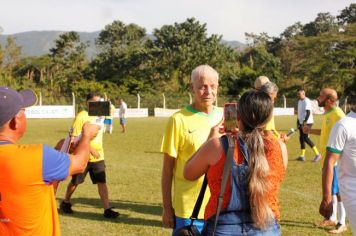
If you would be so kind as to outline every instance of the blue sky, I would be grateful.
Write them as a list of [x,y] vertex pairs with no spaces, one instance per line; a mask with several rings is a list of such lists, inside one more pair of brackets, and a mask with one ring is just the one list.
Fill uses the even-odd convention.
[[100,30],[115,20],[120,20],[126,23],[135,23],[145,28],[149,34],[155,28],[159,28],[163,25],[178,22],[182,22],[189,17],[194,17],[202,23],[207,23],[208,34],[221,34],[225,40],[234,40],[245,41],[244,32],[250,32],[257,33],[266,32],[271,36],[277,36],[287,27],[298,21],[304,24],[314,20],[318,12],[329,12],[336,16],[343,9],[356,1],[346,0],[215,0],[95,0],[0,0],[0,25],[3,35],[35,30],[58,30],[67,31],[71,30],[91,32]]

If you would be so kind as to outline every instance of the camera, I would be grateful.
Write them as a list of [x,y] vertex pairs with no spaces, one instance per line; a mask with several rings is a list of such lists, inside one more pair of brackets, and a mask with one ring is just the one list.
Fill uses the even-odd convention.
[[88,112],[89,116],[110,116],[110,102],[108,101],[99,101],[95,102],[89,102],[88,108]]
[[226,133],[230,133],[234,132],[237,127],[237,103],[225,103],[224,106],[224,130]]

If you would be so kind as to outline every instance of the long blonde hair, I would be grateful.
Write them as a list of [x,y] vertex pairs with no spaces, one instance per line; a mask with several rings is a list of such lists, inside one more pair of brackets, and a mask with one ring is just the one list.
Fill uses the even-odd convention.
[[273,108],[273,104],[268,94],[260,91],[250,91],[243,94],[238,105],[239,114],[243,127],[241,127],[241,132],[249,151],[249,170],[250,168],[248,179],[249,199],[251,210],[251,214],[254,225],[258,228],[265,229],[271,224],[274,217],[273,213],[268,204],[268,199],[265,197],[270,188],[270,183],[268,179],[269,171],[269,166],[266,157],[264,147],[264,141],[261,133],[266,124],[271,118]]

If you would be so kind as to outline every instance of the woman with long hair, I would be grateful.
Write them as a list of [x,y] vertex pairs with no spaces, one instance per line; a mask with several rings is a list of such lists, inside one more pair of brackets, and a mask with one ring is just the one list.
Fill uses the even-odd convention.
[[[222,202],[222,210],[219,217],[215,235],[280,235],[280,227],[278,223],[280,217],[278,195],[280,185],[284,177],[288,157],[285,143],[274,138],[272,134],[264,132],[265,125],[272,117],[273,104],[268,94],[264,92],[255,90],[244,93],[239,101],[237,119],[239,131],[233,135],[235,140],[233,160]],[[213,235],[215,215],[217,210],[217,204],[221,186],[223,169],[226,158],[226,150],[224,143],[228,139],[224,136],[209,139],[193,156],[185,165],[184,177],[189,180],[194,180],[206,173],[211,194],[210,198],[205,210],[205,223],[203,235]]]

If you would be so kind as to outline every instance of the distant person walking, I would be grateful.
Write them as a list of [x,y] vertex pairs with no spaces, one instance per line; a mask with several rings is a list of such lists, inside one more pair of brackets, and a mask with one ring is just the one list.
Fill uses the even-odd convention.
[[104,122],[105,127],[104,132],[104,133],[108,131],[111,135],[113,131],[113,118],[115,114],[115,106],[110,102],[112,101],[108,100],[110,103],[110,116],[106,116]]
[[122,133],[125,133],[126,131],[126,126],[127,110],[127,105],[121,97],[120,102],[119,114],[120,124],[122,128]]
[[305,95],[305,91],[304,89],[300,89],[297,94],[298,98],[299,98],[298,102],[298,106],[297,125],[299,132],[300,136],[299,138],[301,150],[301,152],[297,160],[301,161],[305,161],[305,143],[306,143],[311,147],[315,154],[313,161],[317,161],[321,158],[319,152],[317,148],[309,137],[309,135],[304,133],[303,130],[303,126],[307,126],[311,128],[314,122],[313,118],[312,109],[312,105],[310,99]]

